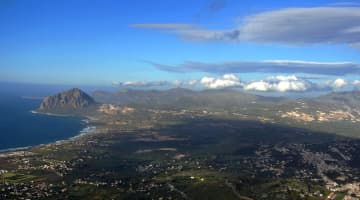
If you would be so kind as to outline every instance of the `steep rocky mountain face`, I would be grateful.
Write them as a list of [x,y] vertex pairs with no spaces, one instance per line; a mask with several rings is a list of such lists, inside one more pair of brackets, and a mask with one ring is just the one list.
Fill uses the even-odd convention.
[[75,88],[70,90],[69,90],[59,93],[55,95],[46,97],[42,102],[39,108],[40,111],[53,112],[64,112],[82,110],[86,108],[90,107],[96,104],[95,100],[87,94],[79,89]]

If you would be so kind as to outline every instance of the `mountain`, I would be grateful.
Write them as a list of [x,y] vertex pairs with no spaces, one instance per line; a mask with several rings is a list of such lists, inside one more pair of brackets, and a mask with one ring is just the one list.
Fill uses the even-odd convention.
[[167,90],[138,90],[130,89],[117,91],[112,93],[101,91],[95,91],[92,95],[98,102],[105,103],[109,103],[125,105],[137,105],[158,108],[188,108],[201,107],[224,108],[243,107],[250,104],[258,103],[271,104],[278,103],[284,100],[283,98],[269,97],[264,97],[252,94],[240,92],[241,91],[226,89],[197,91],[181,88],[175,88]]
[[354,91],[337,92],[333,92],[329,94],[322,96],[316,99],[318,101],[322,103],[326,103],[327,104],[340,106],[345,107],[355,108],[360,109],[360,91],[356,90],[352,90]]
[[69,113],[83,111],[89,108],[96,106],[97,104],[93,98],[81,90],[77,88],[74,88],[69,90],[44,98],[38,110],[41,112],[60,113]]

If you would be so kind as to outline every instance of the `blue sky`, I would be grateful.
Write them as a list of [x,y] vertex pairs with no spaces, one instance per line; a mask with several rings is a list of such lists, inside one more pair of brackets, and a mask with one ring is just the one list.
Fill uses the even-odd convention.
[[[235,86],[221,83],[227,81],[223,74],[233,74],[240,80],[236,86],[243,87],[257,81],[263,81],[270,84],[278,84],[280,80],[276,77],[280,75],[289,77],[295,74],[297,79],[289,78],[285,81],[302,81],[308,85],[306,89],[315,87],[309,85],[324,82],[315,88],[327,88],[337,79],[344,79],[348,84],[359,78],[358,63],[360,63],[360,38],[356,36],[360,29],[360,24],[352,23],[352,19],[358,19],[356,12],[359,7],[358,2],[319,0],[304,2],[306,1],[220,0],[178,1],[172,0],[153,1],[141,0],[122,1],[98,0],[79,0],[75,1],[65,0],[2,0],[0,4],[0,81],[54,84],[110,85],[114,82],[123,86],[140,84],[143,88],[150,82],[160,85],[177,80],[198,80],[201,86],[209,87],[200,80],[205,77],[211,78],[215,85],[220,82],[220,87]],[[327,33],[337,31],[343,27],[323,24],[325,37],[315,36],[320,33],[311,31],[317,27],[302,27],[315,35],[293,35],[298,32],[288,32],[293,36],[256,35],[251,27],[250,36],[243,34],[236,38],[229,38],[227,34],[234,33],[238,29],[243,33],[243,25],[251,24],[245,20],[267,12],[272,17],[278,17],[278,11],[289,9],[304,8],[299,12],[292,10],[283,14],[292,16],[319,12],[325,17],[330,14],[329,9],[309,10],[323,7],[335,9],[334,16],[340,18],[349,23],[347,27],[353,34],[344,39]],[[326,63],[337,64],[340,73],[328,74],[321,71],[323,64],[315,69],[310,77],[317,77],[310,80],[308,73],[302,73],[302,69],[289,71],[274,70],[265,73],[261,72],[266,67],[275,65],[262,62],[271,60],[301,61],[300,65],[306,67]],[[237,67],[235,71],[206,69],[200,68],[198,62],[211,67],[227,68],[230,61],[242,66],[246,62],[256,62],[249,67],[260,70],[244,70],[248,65]],[[164,64],[172,69],[181,69],[181,73],[175,71],[157,67]],[[352,9],[353,15],[344,14],[341,9]],[[350,67],[357,69],[344,74],[343,70]],[[188,62],[195,62],[195,66],[182,66]],[[299,63],[290,62],[289,67],[297,67]],[[270,28],[263,30],[270,33],[274,30]],[[305,63],[310,61],[319,63]]]

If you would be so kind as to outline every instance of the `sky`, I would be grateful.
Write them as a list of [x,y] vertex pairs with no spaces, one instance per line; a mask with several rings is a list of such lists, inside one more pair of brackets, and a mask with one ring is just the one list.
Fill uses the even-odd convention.
[[319,0],[307,1],[294,0],[290,1],[236,0],[160,0],[156,1],[140,0],[51,0],[1,0],[0,5],[0,82],[10,82],[40,84],[94,85],[138,88],[181,87],[207,89],[238,88],[242,90],[262,92],[301,92],[348,90],[360,87],[360,1]]

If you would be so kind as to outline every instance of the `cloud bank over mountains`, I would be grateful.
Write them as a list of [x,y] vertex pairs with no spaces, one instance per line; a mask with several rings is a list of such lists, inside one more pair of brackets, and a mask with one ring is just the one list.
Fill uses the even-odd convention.
[[250,83],[246,85],[245,85],[244,89],[247,90],[260,91],[264,91],[289,92],[301,92],[306,91],[310,89],[312,89],[313,84],[311,82],[297,78],[294,74],[290,76],[280,76],[270,77],[264,80],[256,81]]
[[320,91],[330,91],[339,90],[345,87],[350,86],[356,87],[360,86],[360,80],[356,80],[351,83],[344,79],[340,78],[332,80],[328,80],[321,82],[313,82],[308,79],[299,77],[294,75],[287,75],[271,76],[261,80],[247,81],[242,81],[240,77],[234,74],[225,74],[221,76],[205,76],[198,80],[187,80],[183,81],[179,80],[173,81],[136,81],[118,82],[114,82],[113,85],[132,88],[175,87],[210,89],[222,89],[231,88],[240,89],[248,91],[267,92],[297,92]]
[[240,78],[233,74],[226,74],[219,78],[213,77],[203,77],[200,81],[203,87],[211,89],[219,89],[231,87],[241,87],[244,85],[241,81]]
[[214,30],[203,28],[197,25],[191,24],[163,24],[159,23],[149,24],[131,24],[130,26],[136,28],[144,28],[157,30],[177,35],[189,41],[210,41],[241,42],[270,43],[276,43],[292,45],[317,44],[346,44],[356,47],[360,47],[360,8],[356,7],[316,7],[312,8],[289,8],[272,11],[264,12],[247,16],[241,19],[239,23],[234,28],[227,30]]
[[349,84],[347,82],[347,81],[341,78],[338,78],[332,81],[326,81],[325,84],[327,86],[334,89],[339,89],[344,87]]

